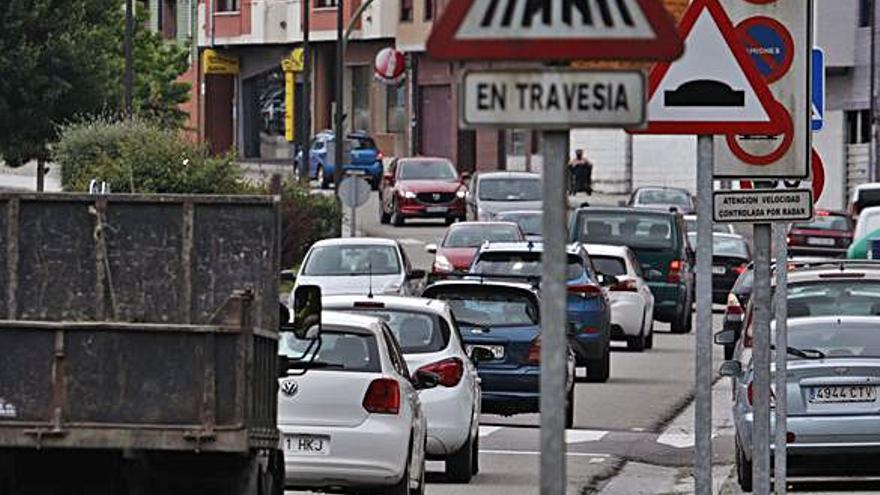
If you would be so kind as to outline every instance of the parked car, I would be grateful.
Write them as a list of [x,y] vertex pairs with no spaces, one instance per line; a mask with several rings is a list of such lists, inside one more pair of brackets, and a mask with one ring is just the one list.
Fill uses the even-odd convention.
[[662,187],[651,186],[636,189],[632,194],[626,206],[637,208],[644,208],[661,209],[667,211],[675,210],[683,214],[694,214],[696,210],[694,198],[687,189],[680,188]]
[[539,210],[543,207],[542,198],[542,185],[540,175],[526,172],[489,172],[477,174],[473,177],[467,198],[467,217],[472,220],[495,220],[496,215],[504,211],[521,210]]
[[512,211],[504,211],[497,214],[495,218],[499,221],[513,222],[517,223],[525,236],[526,241],[542,242],[543,236],[543,227],[542,223],[543,213],[541,210],[514,210]]
[[[577,366],[586,366],[588,382],[606,382],[610,376],[611,307],[607,292],[601,285],[589,255],[582,245],[575,244],[568,247],[567,310],[570,341],[575,353]],[[485,243],[480,249],[469,272],[489,278],[509,279],[518,277],[534,281],[540,280],[542,270],[541,259],[543,244],[522,241],[521,243]]]
[[733,332],[732,342],[724,346],[724,359],[728,360],[732,359],[734,353],[735,343],[740,339],[745,318],[745,311],[748,306],[751,296],[754,279],[754,272],[751,263],[737,279],[727,296],[726,304],[723,322],[723,330]]
[[865,208],[880,206],[880,183],[868,183],[866,184],[861,184],[855,187],[850,195],[850,201],[849,212],[853,220],[857,219]]
[[[541,360],[540,291],[534,284],[508,281],[470,280],[444,280],[431,285],[424,290],[423,297],[439,299],[448,303],[460,328],[467,352],[476,359],[482,390],[482,409],[484,413],[508,416],[526,413],[537,413],[540,409],[540,366]],[[567,428],[573,427],[575,361],[574,352],[569,348],[568,357],[567,399],[565,406],[565,423]]]
[[[712,221],[713,232],[735,234],[737,233],[733,225],[728,223],[721,223]],[[692,214],[684,215],[684,217],[688,234],[697,232],[697,216]]]
[[845,254],[852,242],[854,229],[852,220],[847,214],[823,210],[817,210],[812,221],[792,224],[787,237],[787,244],[791,254],[829,255],[834,256]]
[[320,346],[310,346],[310,341],[300,340],[290,333],[282,334],[279,344],[279,354],[290,359],[314,360],[305,373],[285,374],[279,378],[278,407],[278,426],[282,434],[287,489],[370,491],[399,495],[423,494],[425,484],[425,447],[427,439],[427,423],[419,397],[419,390],[436,387],[439,381],[436,373],[410,372],[389,327],[378,318],[328,312],[323,312]]
[[[812,281],[800,280],[788,297],[790,317],[787,324],[788,339],[787,394],[788,469],[792,476],[860,476],[879,473],[875,458],[880,451],[880,417],[876,384],[880,378],[880,341],[875,333],[880,321],[877,311],[880,306],[880,278],[875,268],[867,279],[854,276],[849,279],[821,278],[823,272],[805,274]],[[738,481],[745,492],[752,489],[752,471],[754,370],[750,353],[745,353],[741,361],[727,361],[721,369],[734,380],[735,460]],[[771,390],[771,405],[776,392]]]
[[653,269],[661,273],[663,277],[647,280],[655,299],[654,316],[656,320],[671,323],[672,333],[687,333],[692,329],[693,273],[694,254],[686,235],[686,227],[682,216],[676,213],[633,208],[587,207],[578,209],[572,216],[570,231],[571,241],[593,244],[607,244],[630,247],[636,255],[645,273]]
[[[614,277],[614,282],[608,288],[611,305],[611,339],[616,340],[626,340],[627,349],[639,352],[653,347],[653,318],[654,297],[644,277],[641,265],[635,255],[627,246],[585,245],[586,249],[598,274],[607,277]],[[658,272],[654,272],[654,277],[663,276]]]
[[370,298],[359,296],[332,296],[323,299],[323,308],[377,317],[386,323],[397,340],[409,369],[434,373],[439,376],[439,387],[420,392],[422,407],[427,418],[427,457],[444,461],[447,480],[457,483],[468,483],[479,468],[479,424],[481,393],[476,368],[465,351],[460,332],[448,305],[434,299],[390,296],[377,296]]
[[411,295],[417,293],[422,280],[426,275],[423,270],[413,269],[403,247],[395,240],[376,238],[335,238],[316,242],[308,251],[296,277],[294,290],[290,294],[290,302],[289,307],[293,307],[293,295],[297,286],[304,285],[317,285],[325,295],[349,294],[362,295],[374,294]]
[[856,222],[853,234],[853,241],[847,251],[847,257],[851,259],[867,259],[871,248],[870,243],[871,239],[880,238],[880,206],[874,206],[862,209]]
[[447,224],[465,220],[465,199],[467,192],[465,182],[469,177],[467,173],[459,175],[451,161],[445,158],[419,158],[399,158],[392,162],[388,171],[383,177],[380,187],[380,220],[384,225],[390,222],[397,226],[402,226],[407,218],[444,218]]
[[[347,134],[346,146],[349,150],[348,162],[342,167],[346,171],[358,171],[366,175],[374,190],[378,189],[382,178],[384,155],[378,148],[372,137],[364,131],[357,131]],[[308,169],[308,177],[317,181],[322,189],[328,189],[334,180],[335,166],[334,157],[327,154],[333,152],[332,145],[335,141],[335,134],[331,131],[322,131],[312,139],[310,151],[310,161]],[[296,154],[296,170],[299,171],[302,160],[302,150]]]
[[[713,233],[712,292],[712,301],[716,304],[727,304],[728,296],[740,275],[747,271],[752,258],[750,245],[746,239],[740,235]],[[697,239],[696,233],[689,233],[689,243],[696,249]]]
[[508,222],[462,222],[449,227],[439,245],[435,244],[428,244],[425,248],[427,252],[435,255],[430,275],[433,279],[456,272],[467,272],[479,247],[486,242],[518,242],[526,239],[517,224]]

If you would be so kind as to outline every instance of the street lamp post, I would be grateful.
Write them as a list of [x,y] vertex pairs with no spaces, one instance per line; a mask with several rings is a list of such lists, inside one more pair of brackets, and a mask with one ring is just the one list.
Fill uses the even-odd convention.
[[335,97],[336,103],[335,107],[334,144],[334,184],[337,192],[343,176],[343,155],[345,142],[343,126],[344,100],[343,92],[344,74],[345,43],[344,36],[344,0],[337,0],[337,21],[336,64]]

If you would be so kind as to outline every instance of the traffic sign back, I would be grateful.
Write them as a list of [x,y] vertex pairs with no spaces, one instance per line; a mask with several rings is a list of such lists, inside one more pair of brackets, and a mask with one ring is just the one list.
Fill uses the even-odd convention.
[[673,60],[682,54],[682,43],[669,14],[657,0],[452,0],[433,30],[427,42],[427,53],[436,58],[454,60],[565,60],[586,59]]

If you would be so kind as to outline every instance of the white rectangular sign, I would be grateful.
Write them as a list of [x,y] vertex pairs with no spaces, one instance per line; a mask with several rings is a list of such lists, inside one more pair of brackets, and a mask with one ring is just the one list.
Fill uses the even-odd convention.
[[714,221],[725,223],[761,223],[781,221],[807,221],[813,218],[813,204],[812,191],[807,189],[789,189],[787,190],[756,190],[718,191],[714,193]]
[[461,123],[463,127],[485,126],[554,129],[566,129],[580,127],[619,127],[640,125],[645,119],[645,76],[639,71],[525,70],[502,70],[468,71],[463,75]]

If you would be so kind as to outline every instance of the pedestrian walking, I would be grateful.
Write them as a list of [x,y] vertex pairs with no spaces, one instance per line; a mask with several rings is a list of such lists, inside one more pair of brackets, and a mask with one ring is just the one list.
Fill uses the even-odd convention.
[[571,182],[571,194],[576,194],[580,192],[584,192],[589,195],[593,193],[592,184],[592,178],[593,164],[586,157],[582,148],[575,151],[575,157],[570,160],[569,165],[570,176],[573,180]]

